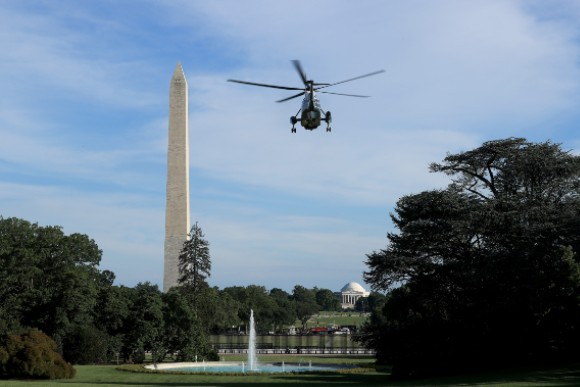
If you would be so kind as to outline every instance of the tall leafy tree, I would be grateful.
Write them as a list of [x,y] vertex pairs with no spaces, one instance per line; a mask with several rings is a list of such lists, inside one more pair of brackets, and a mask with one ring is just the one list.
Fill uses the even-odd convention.
[[382,308],[386,300],[386,296],[380,293],[373,292],[367,297],[361,297],[356,301],[355,306],[355,311],[360,312],[367,312],[365,313],[372,312],[378,310]]
[[268,292],[265,287],[256,285],[251,285],[246,288],[248,296],[246,306],[247,319],[243,320],[249,322],[250,316],[250,310],[254,310],[254,315],[257,329],[259,332],[263,332],[271,330],[275,324],[275,312],[277,308],[276,302],[270,297]]
[[53,338],[61,351],[64,337],[80,326],[92,323],[93,313],[98,289],[103,275],[98,269],[101,257],[101,251],[93,240],[86,235],[78,234],[65,235],[59,226],[48,226],[42,227],[20,219],[12,218],[6,219],[0,218],[0,298],[3,300],[0,307],[0,329],[15,330],[22,326],[38,328]]
[[293,287],[292,299],[295,304],[296,311],[297,317],[301,322],[303,326],[303,329],[306,329],[306,325],[308,320],[315,314],[320,310],[320,308],[316,301],[315,290],[306,288],[300,285],[295,285],[294,289]]
[[24,220],[15,218],[0,218],[0,301],[0,332],[10,332],[20,329],[22,317],[29,307],[29,300],[34,299],[34,276],[42,272],[38,267],[38,261],[35,251],[35,236],[39,226]]
[[213,287],[207,292],[208,296],[208,302],[202,306],[205,316],[203,320],[210,332],[217,333],[229,330],[233,327],[238,326],[240,322],[239,315],[240,303],[231,297],[231,295],[223,291],[220,291],[218,287]]
[[147,282],[140,283],[133,289],[133,301],[131,305],[125,328],[126,332],[124,345],[125,357],[135,362],[140,363],[144,361],[145,357],[145,352],[150,351],[152,354],[154,362],[160,360],[165,354],[163,345],[164,329],[163,303],[161,293],[157,285]]
[[102,286],[99,291],[97,298],[97,302],[94,313],[94,323],[95,327],[108,334],[108,358],[111,360],[119,361],[122,352],[124,339],[130,333],[128,330],[130,314],[130,310],[134,301],[134,289],[122,286],[110,286]]
[[186,361],[201,360],[206,358],[209,352],[206,336],[201,326],[199,317],[194,316],[191,306],[183,294],[182,289],[178,287],[174,287],[168,292],[162,295],[164,323],[163,338],[163,347],[165,355],[176,354],[179,361]]
[[250,312],[250,307],[246,304],[248,303],[249,295],[246,287],[240,286],[225,287],[222,292],[236,302],[238,306],[238,329],[241,329],[241,324],[245,325],[248,320],[249,322]]
[[341,304],[338,298],[335,293],[328,289],[315,289],[315,296],[317,304],[320,306],[321,310],[328,311],[341,311]]
[[279,288],[275,288],[270,291],[270,296],[275,302],[277,306],[274,311],[273,322],[275,326],[275,330],[282,331],[283,326],[288,325],[293,325],[295,322],[297,317],[296,314],[296,307],[295,303],[291,301],[291,295],[285,291]]
[[245,325],[247,332],[251,309],[253,310],[256,323],[258,330],[268,330],[274,323],[276,304],[274,300],[270,297],[265,287],[257,285],[250,285],[246,287],[237,286],[225,288],[223,292],[238,303],[238,313],[239,321]]
[[211,263],[209,247],[209,242],[206,240],[203,232],[196,222],[191,229],[188,240],[184,242],[183,248],[179,257],[179,274],[178,283],[185,289],[191,300],[194,313],[197,314],[201,298],[203,294],[208,288],[206,280],[210,275],[211,269]]
[[388,234],[389,243],[386,249],[368,254],[366,279],[376,291],[391,291],[383,309],[375,312],[365,330],[367,335],[363,340],[377,351],[379,360],[395,363],[394,374],[403,375],[449,371],[454,367],[466,368],[478,364],[521,362],[555,356],[570,356],[580,341],[580,303],[580,267],[577,254],[580,247],[580,158],[549,142],[531,143],[524,139],[510,138],[505,140],[489,141],[474,150],[447,156],[442,163],[431,164],[431,171],[447,173],[452,181],[447,189],[424,192],[400,198],[391,217],[398,231]]

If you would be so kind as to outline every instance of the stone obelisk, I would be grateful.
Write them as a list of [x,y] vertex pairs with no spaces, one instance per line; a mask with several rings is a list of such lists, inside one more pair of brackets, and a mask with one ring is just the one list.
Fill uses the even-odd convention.
[[187,239],[190,228],[189,181],[188,112],[188,90],[187,83],[182,66],[178,63],[172,77],[170,84],[168,139],[166,202],[165,239],[164,248],[164,279],[163,288],[165,292],[178,283],[178,267],[179,255],[184,243]]

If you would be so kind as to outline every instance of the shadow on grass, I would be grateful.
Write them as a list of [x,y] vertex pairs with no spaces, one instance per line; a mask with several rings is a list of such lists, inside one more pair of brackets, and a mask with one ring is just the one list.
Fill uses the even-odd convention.
[[139,386],[162,386],[183,387],[187,386],[214,387],[256,387],[279,386],[280,384],[297,385],[306,385],[315,384],[327,386],[381,386],[392,385],[388,378],[388,375],[383,374],[363,375],[341,375],[331,374],[327,375],[317,374],[286,375],[282,376],[234,377],[209,376],[201,377],[193,376],[186,381],[182,379],[173,381],[167,378],[160,379],[153,375],[149,374],[148,380],[132,381],[119,381],[85,382],[89,385],[100,385]]
[[[578,367],[557,369],[543,371],[517,370],[490,372],[458,376],[423,379],[401,380],[394,380],[387,374],[335,375],[311,375],[295,378],[294,382],[313,383],[326,383],[330,385],[369,386],[464,386],[468,385],[513,386],[571,387],[580,385],[580,364]],[[286,376],[285,379],[294,378],[294,376]]]
[[[76,385],[97,386],[101,385],[116,386],[179,386],[254,387],[277,386],[281,384],[297,385],[354,386],[460,386],[473,385],[522,387],[523,386],[562,387],[580,386],[580,363],[565,367],[547,368],[536,370],[527,368],[493,371],[450,377],[398,381],[390,379],[389,373],[373,372],[362,374],[304,374],[228,376],[151,374],[135,374],[131,376],[122,371],[116,371],[97,380],[90,378],[70,382]],[[68,384],[64,382],[58,385]],[[125,374],[121,376],[116,373]]]

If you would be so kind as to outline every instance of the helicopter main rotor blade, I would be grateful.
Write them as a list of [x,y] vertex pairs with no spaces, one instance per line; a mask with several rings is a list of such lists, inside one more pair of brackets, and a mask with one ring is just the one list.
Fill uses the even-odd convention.
[[279,89],[288,90],[304,90],[304,88],[291,87],[274,85],[251,82],[250,82],[238,80],[228,79],[228,82],[240,83],[241,84],[257,86],[264,87]]
[[381,70],[359,76],[349,79],[334,83],[332,83],[326,86],[323,86],[316,89],[320,89],[336,85],[352,81],[371,76],[379,74],[385,72],[385,70]]
[[292,60],[292,64],[293,63],[295,68],[299,74],[305,86],[308,86],[308,80],[304,70],[303,69],[299,60]]
[[338,93],[322,91],[318,91],[316,92],[321,93],[330,94],[343,96],[356,97],[367,98],[371,96],[365,95],[360,95],[348,94]]
[[281,100],[275,101],[278,102],[278,103],[287,101],[301,96],[305,94],[306,92],[303,91],[303,92],[297,94],[283,99]]

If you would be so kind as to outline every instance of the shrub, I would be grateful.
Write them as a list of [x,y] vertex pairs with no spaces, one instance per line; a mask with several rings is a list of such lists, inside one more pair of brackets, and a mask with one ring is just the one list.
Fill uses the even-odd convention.
[[40,331],[34,329],[20,334],[8,335],[0,347],[0,376],[4,378],[11,378],[18,377],[52,379],[73,378],[75,374],[75,370],[70,363],[67,363],[56,351],[56,343],[51,338]]

